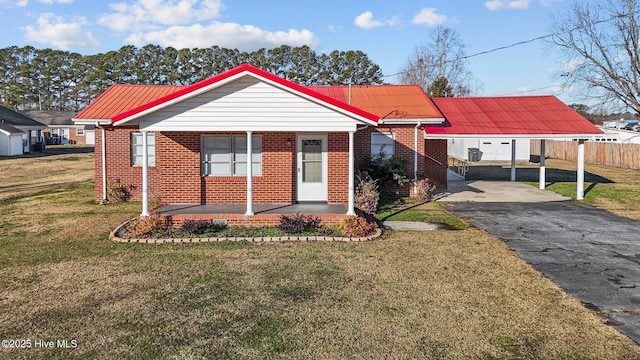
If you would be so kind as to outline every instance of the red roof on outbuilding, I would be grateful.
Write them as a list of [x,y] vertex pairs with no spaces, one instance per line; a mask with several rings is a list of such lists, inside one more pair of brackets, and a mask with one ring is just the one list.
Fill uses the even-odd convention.
[[443,125],[434,125],[425,127],[426,137],[493,137],[502,136],[540,138],[545,138],[578,135],[593,135],[603,133],[598,128],[554,96],[515,96],[513,97],[479,97],[457,98],[433,98],[434,102],[447,120]]

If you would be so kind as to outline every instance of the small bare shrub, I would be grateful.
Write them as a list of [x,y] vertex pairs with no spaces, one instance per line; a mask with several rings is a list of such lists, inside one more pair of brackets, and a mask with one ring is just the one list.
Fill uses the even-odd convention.
[[128,201],[131,197],[131,191],[134,186],[128,186],[124,184],[118,179],[114,182],[110,181],[107,182],[107,189],[108,197],[111,201],[116,202],[124,202]]
[[311,232],[316,231],[319,226],[321,222],[319,218],[309,215],[299,214],[290,216],[286,215],[281,215],[280,222],[276,227],[283,232],[289,234],[298,234],[302,233],[306,231]]
[[132,225],[128,230],[130,238],[144,238],[156,233],[160,232],[163,228],[160,218],[157,214],[154,214],[149,216],[143,217]]
[[429,178],[424,178],[426,179],[421,179],[416,182],[416,192],[414,195],[415,197],[426,201],[432,199],[433,193],[436,189],[436,185],[431,182]]
[[350,216],[342,219],[338,225],[338,230],[347,236],[352,237],[361,237],[366,236],[370,234],[376,229],[377,225],[369,222],[365,219],[361,217],[357,216]]
[[372,214],[376,213],[380,197],[378,189],[377,180],[372,179],[371,177],[365,174],[364,176],[357,176],[358,182],[355,191],[355,196],[354,198],[355,206],[362,211],[368,214]]

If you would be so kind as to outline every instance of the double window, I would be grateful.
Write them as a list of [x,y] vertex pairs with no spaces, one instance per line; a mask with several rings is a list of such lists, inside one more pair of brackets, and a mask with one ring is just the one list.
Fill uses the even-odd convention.
[[[229,136],[207,135],[202,137],[202,176],[218,176],[247,175],[247,140],[246,136],[239,135]],[[253,175],[262,175],[262,136],[252,136],[252,156],[251,163]]]
[[393,132],[372,132],[371,135],[371,156],[376,157],[382,155],[383,158],[389,158],[395,154],[395,138]]
[[[131,133],[131,162],[132,166],[142,166],[143,162],[143,133]],[[149,166],[155,166],[155,134],[151,132],[147,134],[148,163]]]

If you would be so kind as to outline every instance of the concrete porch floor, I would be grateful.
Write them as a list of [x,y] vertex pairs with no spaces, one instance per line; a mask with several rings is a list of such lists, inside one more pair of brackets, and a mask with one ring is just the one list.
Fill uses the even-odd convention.
[[[254,215],[281,214],[338,214],[342,215],[346,214],[346,208],[343,204],[321,203],[300,203],[296,204],[253,204]],[[244,214],[246,210],[246,204],[217,204],[195,205],[187,204],[183,205],[177,204],[170,204],[162,206],[154,211],[160,215],[194,215],[217,214]]]

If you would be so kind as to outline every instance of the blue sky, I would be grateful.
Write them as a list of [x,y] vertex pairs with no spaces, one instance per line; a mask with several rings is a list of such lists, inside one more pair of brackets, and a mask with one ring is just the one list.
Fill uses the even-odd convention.
[[[139,47],[149,43],[178,48],[218,46],[251,51],[262,47],[270,48],[285,44],[293,46],[308,45],[318,53],[336,50],[363,50],[387,75],[397,73],[417,46],[427,42],[434,27],[441,25],[455,29],[466,44],[469,55],[545,35],[548,31],[549,16],[567,13],[571,0],[354,0],[350,1],[262,0],[0,0],[0,16],[3,26],[0,47],[32,45],[37,48],[52,48],[91,54],[115,50],[130,43]],[[563,60],[541,40],[470,58],[467,67],[483,85],[482,96],[553,94],[568,103],[574,102],[574,94],[560,88],[557,74]],[[397,82],[395,76],[388,76],[385,81],[391,83]]]

